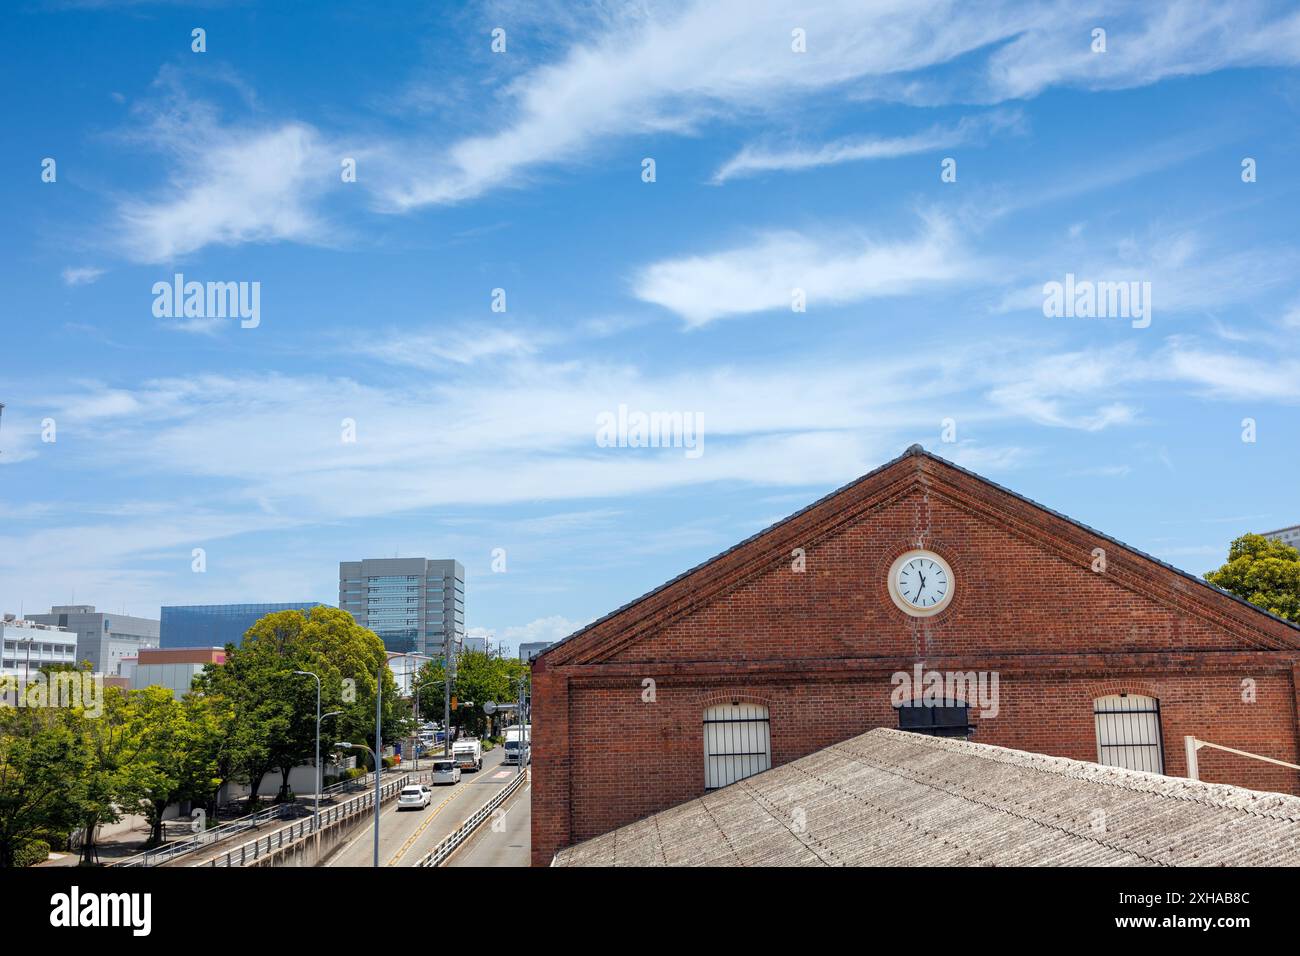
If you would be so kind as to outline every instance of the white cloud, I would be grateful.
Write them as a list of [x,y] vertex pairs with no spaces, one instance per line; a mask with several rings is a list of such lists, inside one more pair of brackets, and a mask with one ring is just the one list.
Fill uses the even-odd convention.
[[396,332],[380,336],[366,336],[362,342],[349,341],[346,347],[350,353],[363,355],[388,364],[426,369],[444,368],[448,363],[467,365],[489,359],[516,358],[534,354],[546,339],[539,335],[529,335],[500,328],[484,328],[479,324],[458,328],[444,328],[419,332]]
[[[1245,0],[1228,5],[1196,0],[1176,0],[1159,4],[1107,4],[1111,17],[1083,10],[1020,35],[991,55],[987,68],[988,96],[996,101],[1032,97],[1050,86],[1067,84],[1092,89],[1117,89],[1148,85],[1168,77],[1204,74],[1227,68],[1256,65],[1292,65],[1300,62],[1300,12],[1274,3]],[[1108,26],[1107,47],[1103,54],[1091,50],[1091,26]]]
[[1300,361],[1287,357],[1265,359],[1229,354],[1219,349],[1209,351],[1188,343],[1177,342],[1165,352],[1169,377],[1191,383],[1213,397],[1241,400],[1300,402]]
[[[122,135],[124,140],[165,156],[171,171],[168,186],[157,196],[130,198],[119,202],[117,237],[128,258],[142,262],[167,262],[210,244],[285,241],[324,243],[331,240],[334,232],[315,209],[324,190],[339,179],[340,159],[344,152],[307,123],[288,121],[241,124],[223,122],[214,105],[188,96],[175,70],[164,69],[156,82],[157,97],[135,109],[143,124]],[[246,102],[255,98],[238,77],[222,74],[217,79],[237,89]]]
[[1104,241],[1097,238],[1083,254],[1071,247],[1049,249],[1020,263],[1010,281],[1016,284],[994,307],[995,312],[1030,310],[1041,312],[1044,300],[1043,285],[1048,282],[1064,282],[1067,273],[1073,273],[1078,281],[1150,282],[1153,322],[1158,324],[1165,313],[1203,312],[1216,307],[1235,307],[1256,299],[1283,284],[1289,284],[1300,265],[1300,249],[1287,246],[1242,249],[1238,246],[1221,247],[1213,238],[1195,230],[1160,226],[1141,234],[1128,234]]
[[105,273],[104,269],[91,266],[83,267],[67,267],[62,270],[61,277],[64,284],[72,287],[94,283]]
[[[622,508],[621,500],[720,483],[786,488],[828,487],[866,472],[917,439],[979,472],[1020,467],[1033,454],[1019,443],[999,444],[1007,426],[1030,421],[1050,427],[1094,431],[1139,423],[1141,398],[1150,383],[1170,383],[1183,393],[1285,404],[1300,403],[1300,363],[1286,356],[1247,357],[1180,338],[1158,347],[1144,339],[1110,349],[1041,354],[1041,345],[952,343],[944,352],[890,360],[868,356],[804,355],[746,365],[650,370],[595,361],[544,363],[532,356],[479,366],[450,364],[436,377],[402,363],[382,369],[370,383],[335,377],[249,373],[159,380],[128,388],[75,384],[60,393],[29,392],[32,406],[57,418],[61,431],[77,436],[74,466],[96,476],[97,502],[64,507],[73,524],[52,519],[0,533],[0,574],[11,596],[55,593],[65,582],[130,604],[146,598],[153,584],[141,561],[187,569],[190,549],[261,530],[293,531],[441,508],[579,502],[571,511],[520,520],[515,531],[532,542],[608,525]],[[641,410],[688,411],[704,416],[704,455],[691,461],[678,449],[596,447],[595,417],[623,403]],[[6,414],[3,463],[48,452],[26,418]],[[926,440],[950,414],[978,441],[947,448]],[[143,480],[185,489],[166,503],[142,499]],[[342,442],[340,418],[357,422],[357,443]],[[709,526],[695,530],[711,543],[720,532]]]
[[[494,189],[523,186],[543,166],[583,161],[617,137],[650,133],[695,134],[713,120],[781,120],[794,103],[819,93],[922,103],[995,103],[1032,96],[1055,84],[1111,89],[1236,66],[1296,63],[1300,57],[1300,13],[1274,16],[1268,3],[1244,3],[1226,9],[1190,0],[1166,8],[1108,3],[1102,11],[1064,2],[967,4],[951,0],[828,0],[799,9],[797,17],[779,0],[702,0],[696,3],[600,9],[588,17],[566,16],[568,35],[547,40],[566,52],[512,80],[478,111],[493,127],[446,144],[425,136],[368,136],[364,148],[345,147],[307,121],[293,119],[223,122],[211,106],[187,98],[171,68],[160,75],[161,100],[144,111],[149,123],[134,139],[170,156],[171,182],[161,195],[129,198],[119,205],[120,247],[137,262],[165,262],[211,244],[286,241],[329,244],[337,235],[318,207],[338,180],[340,157],[353,156],[370,171],[358,180],[384,212],[466,201]],[[996,115],[905,137],[850,139],[807,150],[749,146],[717,172],[719,181],[765,169],[790,169],[919,151],[968,141],[1002,126]],[[1092,54],[1088,30],[1104,11],[1113,29],[1107,54]],[[215,77],[255,105],[254,93],[228,71]],[[790,51],[792,22],[807,30],[808,53]],[[926,74],[942,66],[941,79]]]
[[[524,185],[534,167],[583,159],[598,145],[615,137],[653,132],[693,133],[712,119],[780,115],[796,99],[823,91],[846,90],[860,97],[927,104],[997,102],[1030,97],[1055,84],[1112,89],[1144,85],[1171,76],[1204,73],[1232,66],[1291,64],[1300,56],[1300,14],[1273,15],[1273,5],[1250,2],[1223,7],[1199,0],[1163,5],[1113,3],[1085,6],[1070,2],[996,2],[978,5],[947,0],[830,0],[802,6],[795,15],[779,0],[702,0],[696,3],[627,8],[622,14],[608,14],[595,37],[585,24],[561,59],[537,67],[509,83],[491,114],[508,117],[497,130],[463,138],[423,163],[390,151],[385,160],[397,181],[381,185],[383,205],[392,210],[469,200],[491,189]],[[1107,54],[1092,54],[1090,30],[1101,19],[1112,28]],[[796,25],[807,31],[807,53],[791,52],[791,28]],[[942,77],[925,76],[926,69],[945,66]]]
[[468,638],[489,638],[494,643],[501,641],[517,655],[520,644],[543,641],[554,642],[561,640],[590,622],[574,621],[560,615],[553,615],[539,618],[522,625],[512,625],[498,628],[470,627],[465,631]]
[[313,209],[314,199],[324,186],[333,154],[326,149],[318,133],[309,126],[291,123],[263,130],[246,131],[217,128],[176,130],[176,134],[192,144],[166,198],[123,202],[119,214],[127,253],[140,262],[167,262],[207,245],[288,240],[320,244],[330,237],[329,229]]
[[634,280],[634,295],[678,313],[691,326],[703,325],[718,318],[780,309],[791,310],[793,289],[804,290],[809,308],[900,295],[945,283],[976,278],[981,273],[973,259],[958,244],[951,223],[933,215],[924,220],[919,236],[884,241],[845,235],[813,237],[795,232],[769,232],[751,244],[717,253],[661,261],[644,268]]
[[713,182],[720,184],[730,179],[757,174],[761,172],[802,170],[855,161],[892,158],[954,147],[978,141],[991,132],[1020,125],[1021,119],[1017,113],[994,112],[983,116],[964,118],[955,124],[933,126],[922,132],[902,137],[845,139],[812,148],[781,149],[750,145],[724,164],[714,175]]
[[[714,116],[771,110],[788,97],[834,87],[849,81],[933,66],[1012,35],[1034,21],[1007,2],[977,9],[951,0],[894,0],[865,4],[846,0],[805,6],[794,17],[786,4],[768,0],[713,0],[654,9],[632,7],[596,37],[578,36],[563,58],[532,70],[506,87],[503,106],[494,111],[510,117],[500,130],[456,141],[429,164],[403,164],[393,157],[399,183],[383,194],[392,209],[467,200],[496,187],[521,185],[531,167],[578,158],[602,139],[633,133],[662,132],[690,133]],[[795,24],[807,30],[809,54],[791,52],[791,29]]]

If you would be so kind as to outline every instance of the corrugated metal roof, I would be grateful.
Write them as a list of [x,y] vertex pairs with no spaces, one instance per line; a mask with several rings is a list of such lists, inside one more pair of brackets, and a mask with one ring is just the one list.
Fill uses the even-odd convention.
[[1086,762],[886,729],[875,730],[558,852],[553,866],[799,866],[850,865],[1003,866],[1300,865],[1300,797],[1102,766]]

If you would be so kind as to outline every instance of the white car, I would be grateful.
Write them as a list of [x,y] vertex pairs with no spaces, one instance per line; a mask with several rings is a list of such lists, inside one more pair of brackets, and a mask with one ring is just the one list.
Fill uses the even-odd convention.
[[399,794],[397,810],[410,808],[423,809],[428,807],[432,798],[432,791],[429,786],[421,784],[407,786],[402,789]]
[[461,778],[461,770],[454,759],[450,758],[435,759],[432,775],[432,783],[437,784],[457,784]]

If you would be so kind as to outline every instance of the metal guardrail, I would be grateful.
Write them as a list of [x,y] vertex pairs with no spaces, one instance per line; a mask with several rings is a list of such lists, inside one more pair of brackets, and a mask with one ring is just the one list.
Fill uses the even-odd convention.
[[528,776],[528,771],[515,775],[513,780],[486,804],[469,817],[451,834],[442,840],[415,864],[420,867],[435,867],[440,865],[513,793]]
[[[111,864],[118,867],[148,867],[159,866],[180,857],[224,841],[241,833],[258,829],[264,824],[312,812],[311,808],[295,802],[290,804],[278,804],[261,811],[222,823],[190,838],[175,841]],[[371,774],[342,781],[322,789],[322,797],[358,790],[374,785]]]
[[[243,844],[201,865],[216,867],[239,867],[248,865],[277,850],[295,843],[315,833],[316,818],[312,816],[253,841]],[[320,828],[322,832],[329,827],[372,809],[376,797],[372,790],[365,794],[341,804],[321,810],[320,819]],[[399,779],[381,785],[379,798],[381,804],[396,794],[405,786],[426,776],[428,772],[424,770],[418,774],[405,774]]]

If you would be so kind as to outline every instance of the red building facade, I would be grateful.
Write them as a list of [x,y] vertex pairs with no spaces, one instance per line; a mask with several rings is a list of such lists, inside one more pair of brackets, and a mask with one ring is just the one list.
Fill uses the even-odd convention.
[[[547,649],[533,665],[532,860],[546,866],[556,850],[694,797],[765,765],[779,765],[876,727],[913,727],[918,716],[984,743],[1185,776],[1184,734],[1292,763],[1300,762],[1300,630],[1204,583],[913,446],[901,457]],[[1200,753],[1200,778],[1258,789],[1300,793],[1296,771],[1205,748]],[[963,710],[898,708],[919,665],[925,675],[957,676]],[[997,683],[993,707],[962,676],[988,691]]]

